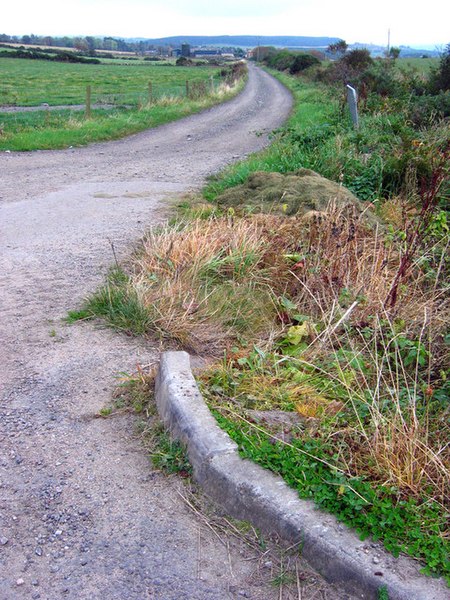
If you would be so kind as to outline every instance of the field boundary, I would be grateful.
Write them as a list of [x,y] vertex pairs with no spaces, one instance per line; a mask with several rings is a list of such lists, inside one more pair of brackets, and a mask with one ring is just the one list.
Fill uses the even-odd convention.
[[448,598],[448,589],[443,579],[433,579],[420,574],[417,562],[403,556],[396,559],[379,545],[370,541],[362,542],[355,533],[338,522],[334,517],[316,509],[312,501],[301,500],[294,490],[290,489],[282,479],[250,461],[240,458],[236,444],[218,426],[205,403],[192,374],[189,353],[171,351],[162,354],[155,387],[155,397],[161,419],[174,437],[185,445],[196,479],[210,497],[223,506],[233,517],[250,521],[266,533],[277,533],[281,538],[298,545],[303,557],[327,580],[366,600],[378,600],[380,588],[386,587],[390,600],[444,600]]

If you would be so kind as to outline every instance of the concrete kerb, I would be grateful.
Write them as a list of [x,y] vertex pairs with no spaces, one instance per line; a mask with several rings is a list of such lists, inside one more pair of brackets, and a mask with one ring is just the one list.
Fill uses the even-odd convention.
[[166,352],[162,354],[156,381],[156,400],[160,416],[172,435],[185,445],[197,481],[211,498],[220,504],[235,518],[248,520],[265,532],[278,534],[281,538],[301,546],[303,557],[327,580],[338,585],[343,589],[364,599],[377,600],[379,588],[386,586],[390,600],[448,600],[450,593],[443,579],[433,579],[420,574],[418,564],[406,557],[394,558],[378,544],[360,540],[356,534],[338,522],[335,518],[316,509],[312,502],[304,501],[277,476],[255,464],[239,457],[236,444],[220,429],[203,400],[191,371],[189,355],[185,352]]

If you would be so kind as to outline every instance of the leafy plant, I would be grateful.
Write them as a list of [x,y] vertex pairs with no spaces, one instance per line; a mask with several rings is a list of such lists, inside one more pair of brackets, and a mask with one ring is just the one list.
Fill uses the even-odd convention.
[[151,459],[155,467],[164,471],[169,474],[178,474],[185,477],[189,477],[192,473],[192,468],[187,457],[186,451],[180,442],[171,439],[169,435],[165,432],[164,428],[157,429],[156,440],[156,446],[151,452]]

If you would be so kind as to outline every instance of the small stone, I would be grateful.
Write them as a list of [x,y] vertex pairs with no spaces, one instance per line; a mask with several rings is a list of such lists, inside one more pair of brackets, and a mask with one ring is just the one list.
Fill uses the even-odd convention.
[[80,563],[83,567],[84,566],[88,564],[88,560],[86,558],[82,558],[84,559],[81,559]]
[[57,536],[61,536],[62,534],[62,530],[59,530],[59,529],[55,531],[54,535]]
[[37,600],[42,597],[41,596],[39,592],[35,592],[32,596],[32,598],[33,600]]
[[0,545],[5,546],[9,541],[9,539],[5,537],[0,537]]
[[19,578],[18,580],[17,578],[16,585],[18,586],[22,586],[25,582],[23,578]]
[[271,568],[273,564],[272,561],[267,561],[264,563],[264,567],[269,568]]
[[32,585],[36,587],[39,586],[39,581],[37,579],[33,579],[31,582],[31,586]]
[[35,554],[38,556],[42,556],[43,552],[41,547],[39,546],[35,548]]
[[374,558],[373,556],[373,562],[374,564],[378,564],[380,563],[380,559],[379,558],[375,556]]

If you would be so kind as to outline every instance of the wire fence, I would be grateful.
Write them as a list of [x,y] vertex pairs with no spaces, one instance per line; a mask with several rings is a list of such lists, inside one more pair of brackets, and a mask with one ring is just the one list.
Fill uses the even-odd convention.
[[74,95],[73,100],[66,104],[59,104],[55,105],[44,102],[36,106],[6,106],[0,107],[0,113],[19,112],[33,112],[43,110],[55,110],[63,108],[75,110],[85,110],[88,117],[93,109],[102,108],[106,109],[123,108],[133,109],[140,108],[157,103],[166,98],[180,99],[185,98],[195,100],[215,93],[223,80],[217,76],[212,76],[206,79],[187,80],[179,83],[163,84],[149,81],[147,85],[140,89],[135,89],[117,92],[111,90],[111,86],[93,85],[87,85],[82,102],[79,91]]

